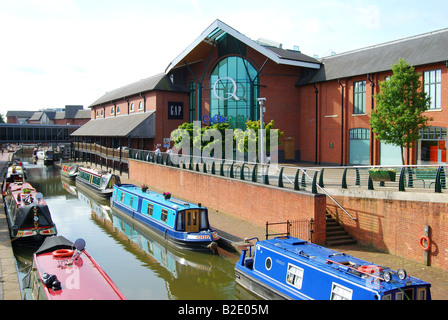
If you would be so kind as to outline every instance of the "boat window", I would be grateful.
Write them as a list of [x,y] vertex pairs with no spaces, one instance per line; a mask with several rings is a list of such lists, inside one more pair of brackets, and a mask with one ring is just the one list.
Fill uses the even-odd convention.
[[168,212],[166,209],[162,209],[161,217],[161,221],[164,222],[168,221],[167,220]]
[[120,202],[124,203],[125,195],[122,191],[121,195]]
[[183,212],[178,212],[177,221],[177,230],[179,231],[183,231],[185,230],[185,226],[184,219],[185,212],[181,211]]
[[384,295],[382,298],[382,300],[391,300],[391,294],[386,294],[388,295]]
[[350,289],[339,284],[335,283],[333,283],[332,287],[331,296],[331,300],[352,300],[352,295],[353,291]]
[[207,221],[207,211],[205,210],[200,210],[200,228],[202,229],[206,229],[208,228]]
[[97,176],[92,176],[92,183],[97,186],[100,186],[101,178]]
[[151,216],[153,215],[153,204],[149,203],[148,202],[147,213],[150,217]]
[[286,278],[286,282],[291,285],[292,285],[297,288],[300,289],[302,288],[302,284],[304,269],[298,267],[290,264],[288,264],[288,268]]
[[267,270],[270,270],[272,266],[272,259],[269,257],[268,257],[265,262],[265,266]]
[[426,297],[426,288],[418,288],[417,291],[417,300],[424,300],[428,299]]
[[135,197],[131,196],[130,199],[130,207],[132,207],[133,203],[133,198]]

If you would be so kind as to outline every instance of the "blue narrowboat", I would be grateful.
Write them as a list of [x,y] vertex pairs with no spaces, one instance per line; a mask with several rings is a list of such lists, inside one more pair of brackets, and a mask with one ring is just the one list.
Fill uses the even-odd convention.
[[111,199],[111,207],[116,209],[128,215],[139,222],[143,225],[155,231],[177,246],[188,249],[197,250],[210,250],[216,253],[217,243],[219,237],[216,231],[210,228],[208,217],[208,211],[205,207],[177,199],[173,199],[169,193],[162,194],[147,190],[141,188],[131,184],[125,184],[121,185],[115,185]]
[[248,242],[241,252],[240,260],[236,263],[235,270],[236,281],[240,286],[264,299],[330,300],[431,300],[430,283],[429,283],[408,275],[404,269],[394,270],[375,264],[296,238],[288,236],[283,236],[254,243]]

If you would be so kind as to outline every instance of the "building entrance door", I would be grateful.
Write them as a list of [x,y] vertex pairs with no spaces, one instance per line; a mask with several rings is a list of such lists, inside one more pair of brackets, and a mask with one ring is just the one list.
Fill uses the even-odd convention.
[[447,132],[446,128],[436,127],[429,127],[420,131],[421,138],[418,142],[418,164],[434,165],[447,163],[446,150],[446,146]]
[[285,137],[284,142],[285,160],[295,160],[295,137]]

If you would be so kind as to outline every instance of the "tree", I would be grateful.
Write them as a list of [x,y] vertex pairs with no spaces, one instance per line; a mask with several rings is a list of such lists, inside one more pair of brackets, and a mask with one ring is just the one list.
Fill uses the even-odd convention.
[[372,127],[372,131],[377,134],[376,139],[380,140],[386,143],[399,146],[401,150],[402,163],[404,164],[404,148],[413,148],[419,137],[419,129],[427,127],[428,121],[432,120],[423,114],[430,106],[430,99],[424,91],[420,79],[421,73],[415,73],[415,68],[406,63],[405,59],[400,59],[396,64],[392,66],[393,75],[384,81],[380,82],[380,92],[375,96],[376,102],[376,110],[370,115],[370,123]]

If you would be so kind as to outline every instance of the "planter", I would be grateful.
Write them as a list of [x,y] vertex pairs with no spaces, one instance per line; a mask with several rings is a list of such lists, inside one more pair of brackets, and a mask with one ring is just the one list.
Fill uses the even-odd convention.
[[373,181],[392,181],[392,182],[396,180],[396,173],[395,171],[387,170],[369,170],[369,172],[370,176]]

